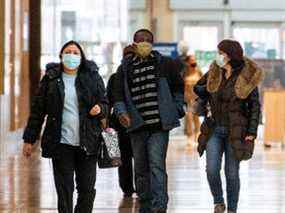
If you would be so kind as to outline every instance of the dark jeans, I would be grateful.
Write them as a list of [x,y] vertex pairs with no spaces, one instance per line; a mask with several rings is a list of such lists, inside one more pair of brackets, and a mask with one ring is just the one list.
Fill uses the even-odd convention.
[[134,188],[133,169],[133,161],[132,163],[133,156],[133,152],[132,150],[130,138],[128,134],[124,131],[118,131],[119,145],[121,153],[122,167],[121,165],[118,169],[119,179],[119,183],[121,190],[122,188],[123,193],[128,194],[132,193],[136,190]]
[[76,186],[78,194],[77,203],[74,212],[77,213],[90,213],[92,212],[96,191],[95,192],[96,172],[96,156],[87,156],[83,150],[78,147],[74,147],[69,145],[60,144],[60,149],[61,157],[52,159],[53,165],[54,177],[56,189],[58,197],[58,209],[59,213],[73,213],[73,203],[74,181],[74,173],[75,177]]
[[140,213],[148,213],[155,209],[167,209],[168,197],[167,181],[166,162],[166,158],[169,139],[169,131],[162,131],[153,133],[146,131],[140,131],[130,134],[134,157],[135,163],[136,185],[137,193],[139,197],[140,203]]
[[208,142],[206,151],[207,157],[207,176],[211,191],[214,198],[214,203],[216,204],[220,203],[224,203],[222,184],[220,173],[223,153],[225,153],[225,170],[227,195],[228,209],[232,211],[236,212],[238,203],[240,187],[239,169],[240,161],[236,160],[234,156],[233,150],[228,140],[228,132],[227,128],[221,127],[217,127]]

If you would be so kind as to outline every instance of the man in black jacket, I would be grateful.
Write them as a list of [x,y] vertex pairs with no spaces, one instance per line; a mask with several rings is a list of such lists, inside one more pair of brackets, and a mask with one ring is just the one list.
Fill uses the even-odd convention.
[[184,88],[183,81],[172,59],[162,56],[157,52],[152,50],[153,34],[148,30],[142,29],[135,32],[133,45],[128,46],[124,51],[125,56],[121,65],[118,69],[115,80],[114,95],[114,109],[122,125],[126,127],[130,135],[134,155],[136,179],[136,187],[140,202],[140,213],[164,213],[167,211],[168,197],[167,183],[166,158],[169,139],[169,131],[174,128],[180,126],[179,119],[184,116],[183,104],[184,102]]

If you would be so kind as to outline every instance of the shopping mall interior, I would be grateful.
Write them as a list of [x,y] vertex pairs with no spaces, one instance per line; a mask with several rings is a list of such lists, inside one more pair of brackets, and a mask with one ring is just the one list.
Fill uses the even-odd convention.
[[[154,48],[177,56],[177,44],[182,40],[190,46],[188,53],[196,56],[197,64],[205,74],[217,53],[217,44],[226,37],[239,41],[243,48],[246,56],[253,59],[264,71],[265,77],[259,88],[262,110],[254,154],[251,160],[241,162],[240,169],[241,188],[238,213],[285,213],[285,0],[131,0],[0,0],[0,63],[0,213],[50,213],[57,212],[57,196],[53,176],[52,161],[41,157],[40,141],[35,145],[31,158],[27,159],[22,155],[23,133],[29,115],[32,98],[36,93],[40,80],[45,73],[46,63],[60,61],[59,54],[62,45],[70,40],[78,41],[83,48],[87,58],[95,61],[99,68],[99,72],[105,83],[117,69],[121,62],[124,47],[132,43],[134,31],[143,28],[149,29],[154,35]],[[185,132],[187,119],[181,119],[181,127],[171,131],[167,160],[169,198],[168,213],[200,213],[213,212],[213,201],[207,181],[205,155],[199,158],[195,136],[187,137]],[[138,213],[139,202],[137,197],[125,198],[119,186],[117,169],[97,169],[96,194],[93,213]]]

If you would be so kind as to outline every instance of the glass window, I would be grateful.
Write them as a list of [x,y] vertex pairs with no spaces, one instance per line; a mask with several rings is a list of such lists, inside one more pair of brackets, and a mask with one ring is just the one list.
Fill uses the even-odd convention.
[[242,45],[245,51],[246,55],[252,58],[261,59],[279,59],[280,57],[280,33],[279,28],[252,28],[246,27],[238,28],[238,27],[234,29],[233,34],[235,39],[239,41]]
[[44,0],[42,6],[42,55],[41,64],[43,69],[48,62],[59,61],[58,54],[63,44],[70,40],[76,40],[82,45],[88,59],[95,60],[99,67],[102,75],[106,77],[116,69],[116,63],[120,61],[121,54],[122,50],[117,51],[118,47],[122,49],[122,43],[127,42],[127,0],[83,0],[79,1],[55,0]]
[[217,26],[186,26],[183,30],[183,40],[187,41],[189,43],[189,47],[191,54],[195,53],[197,61],[200,67],[202,68],[203,72],[206,72],[209,66],[215,58],[216,56],[216,52],[219,36],[219,27]]
[[285,59],[285,28],[282,32],[282,38],[283,52],[283,58],[281,59]]

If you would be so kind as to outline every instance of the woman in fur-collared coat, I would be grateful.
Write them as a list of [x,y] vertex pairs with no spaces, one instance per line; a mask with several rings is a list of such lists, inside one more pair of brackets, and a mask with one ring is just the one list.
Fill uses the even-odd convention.
[[227,205],[228,213],[235,213],[237,210],[240,188],[239,167],[241,160],[247,160],[252,157],[254,146],[254,142],[257,135],[257,129],[259,122],[260,106],[259,99],[258,84],[262,81],[263,73],[254,62],[243,55],[243,50],[241,46],[237,41],[231,40],[223,40],[218,46],[218,54],[217,58],[210,67],[210,69],[194,87],[194,91],[204,103],[210,105],[210,118],[206,119],[208,123],[212,123],[210,127],[202,123],[201,132],[202,132],[198,139],[199,143],[199,152],[206,150],[207,168],[206,167],[208,181],[214,200],[215,209],[213,213],[225,213],[226,207],[224,200],[220,173],[223,153],[225,156],[225,170],[227,189]]

